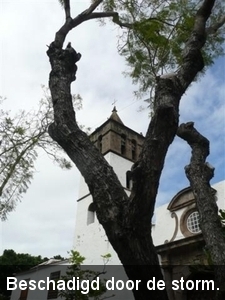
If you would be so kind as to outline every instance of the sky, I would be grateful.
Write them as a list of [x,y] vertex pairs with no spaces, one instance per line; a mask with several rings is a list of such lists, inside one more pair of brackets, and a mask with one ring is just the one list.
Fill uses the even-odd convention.
[[[57,0],[0,0],[0,95],[7,98],[3,105],[4,109],[11,110],[12,115],[22,109],[29,110],[37,108],[39,100],[43,97],[42,84],[47,86],[50,67],[46,53],[47,47],[54,39],[54,34],[64,22],[64,13]],[[13,249],[17,252],[50,257],[59,254],[65,257],[68,251],[72,249],[75,226],[76,212],[80,175],[75,166],[69,171],[63,171],[50,160],[45,153],[40,152],[35,167],[36,171],[30,188],[14,211],[9,214],[7,221],[1,222],[0,231],[0,254],[6,249]],[[139,111],[139,107],[144,104],[143,99],[137,100],[133,93],[137,88],[128,77],[124,77],[123,71],[128,70],[123,58],[117,54],[117,38],[120,30],[110,24],[101,27],[95,20],[84,23],[69,33],[66,43],[70,41],[75,49],[83,55],[78,64],[77,80],[72,84],[72,92],[81,94],[83,101],[83,110],[76,112],[79,123],[90,126],[93,130],[103,123],[110,116],[115,100],[118,113],[125,125],[136,131],[145,134],[149,123],[148,110]],[[211,152],[208,160],[216,169],[214,179],[210,182],[215,183],[225,179],[224,169],[225,165],[225,108],[224,104],[225,92],[225,63],[224,58],[219,58],[212,67],[207,70],[204,76],[188,89],[182,99],[180,110],[180,122],[194,121],[197,129],[211,141]],[[158,206],[170,201],[179,190],[189,185],[184,173],[184,167],[189,162],[191,151],[184,141],[176,138],[167,155],[165,166],[160,182],[160,187],[157,200]],[[76,15],[88,7],[90,1],[72,1],[72,16]]]

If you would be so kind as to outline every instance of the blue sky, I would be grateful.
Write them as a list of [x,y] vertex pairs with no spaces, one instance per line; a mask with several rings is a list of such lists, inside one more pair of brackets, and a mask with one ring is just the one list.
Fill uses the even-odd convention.
[[[1,54],[0,59],[1,76],[0,85],[0,95],[8,97],[3,107],[10,110],[14,113],[21,109],[29,110],[38,106],[39,99],[43,96],[41,84],[47,85],[50,68],[46,53],[47,47],[53,39],[55,32],[63,24],[64,14],[57,1],[4,0],[0,2],[0,50]],[[31,186],[22,201],[10,215],[7,221],[1,224],[0,231],[0,253],[5,249],[13,249],[18,252],[23,252],[50,257],[57,254],[65,256],[72,247],[75,224],[76,208],[76,202],[80,176],[75,167],[70,171],[61,171],[44,153],[40,153],[36,166],[36,172]],[[83,98],[83,110],[77,113],[78,122],[94,129],[104,122],[110,115],[113,107],[112,102],[116,100],[118,113],[125,125],[145,135],[149,121],[148,110],[138,112],[139,106],[144,104],[141,100],[137,101],[132,93],[136,89],[129,78],[124,78],[122,72],[127,68],[123,59],[118,54],[116,50],[118,29],[109,25],[101,28],[94,20],[83,24],[69,34],[66,42],[71,41],[76,50],[82,53],[82,58],[78,65],[77,81],[72,85],[72,93],[80,93]],[[192,84],[182,99],[180,110],[181,122],[194,121],[197,129],[211,141],[211,153],[208,160],[216,169],[212,183],[224,180],[225,153],[225,112],[224,101],[225,97],[224,58],[219,58],[215,63],[198,82]],[[177,137],[167,155],[165,166],[160,183],[157,206],[170,201],[174,194],[189,184],[184,173],[184,166],[189,163],[191,151],[188,145]],[[77,13],[86,8],[89,1],[73,1]]]

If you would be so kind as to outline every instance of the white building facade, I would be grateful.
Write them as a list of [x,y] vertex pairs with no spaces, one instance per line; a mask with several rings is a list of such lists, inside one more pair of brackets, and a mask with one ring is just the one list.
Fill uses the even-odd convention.
[[[182,244],[186,242],[195,244],[198,240],[202,242],[197,246],[202,248],[203,241],[199,224],[199,218],[193,193],[189,187],[178,192],[169,203],[156,208],[154,216],[155,219],[152,225],[152,233],[155,246],[159,248],[160,261],[164,260],[168,263],[174,263],[173,260],[168,260],[168,257],[164,258],[161,247],[172,245],[171,243],[178,243]],[[122,185],[128,194],[132,183],[129,177],[129,173],[141,150],[141,146],[144,141],[143,136],[126,127],[118,116],[115,107],[109,119],[93,132],[90,138],[96,146],[103,154],[108,163],[112,166]],[[85,264],[102,264],[102,255],[109,253],[112,255],[111,264],[121,264],[117,255],[108,241],[107,237],[103,228],[99,223],[96,217],[93,201],[87,186],[83,178],[81,178],[80,184],[75,231],[74,244],[74,248],[82,254],[86,259]],[[212,194],[213,192],[219,208],[225,209],[225,180],[213,185]]]

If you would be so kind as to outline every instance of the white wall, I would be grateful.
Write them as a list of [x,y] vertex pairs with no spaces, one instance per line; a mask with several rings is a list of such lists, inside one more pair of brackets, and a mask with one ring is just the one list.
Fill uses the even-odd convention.
[[99,223],[96,216],[94,222],[88,225],[87,223],[88,211],[88,206],[92,203],[92,199],[91,195],[90,195],[78,202],[76,224],[74,242],[74,249],[80,252],[80,254],[86,258],[84,263],[88,265],[92,265],[94,264],[99,265],[103,265],[103,258],[100,256],[108,253],[112,254],[112,258],[111,263],[114,264],[118,264],[119,262],[117,255],[112,248],[108,241],[103,228]]
[[134,163],[129,160],[124,158],[111,152],[109,152],[104,156],[108,163],[113,167],[114,171],[117,175],[119,180],[124,188],[125,186],[126,188],[126,172],[130,170],[133,164]]
[[[88,195],[89,191],[87,185],[82,177],[80,184],[79,198],[80,198],[86,195],[86,197],[78,201],[74,241],[74,249],[80,252],[82,256],[86,257],[85,264],[103,264],[103,258],[100,256],[109,253],[113,256],[111,257],[109,264],[121,264],[116,253],[108,241],[107,237],[103,228],[99,223],[96,216],[94,222],[90,224],[87,224],[88,214],[88,208],[92,201],[92,196]],[[110,165],[112,166],[120,181],[122,186],[126,187],[126,172],[131,169],[132,162],[122,157],[111,152],[110,152],[105,155],[105,158]]]

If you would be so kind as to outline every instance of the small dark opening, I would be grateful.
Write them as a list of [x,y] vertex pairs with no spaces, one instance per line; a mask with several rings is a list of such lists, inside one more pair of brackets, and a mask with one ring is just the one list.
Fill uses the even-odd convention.
[[137,153],[136,152],[136,147],[137,149],[136,145],[136,141],[134,140],[132,140],[132,159],[135,160],[136,158]]
[[132,187],[132,178],[131,173],[132,175],[131,171],[127,171],[126,174],[126,188],[131,189]]
[[126,149],[126,137],[123,133],[121,136],[121,154],[124,155],[125,155]]
[[96,207],[94,203],[93,202],[89,205],[88,209],[87,220],[87,225],[94,223],[95,219],[95,215]]

